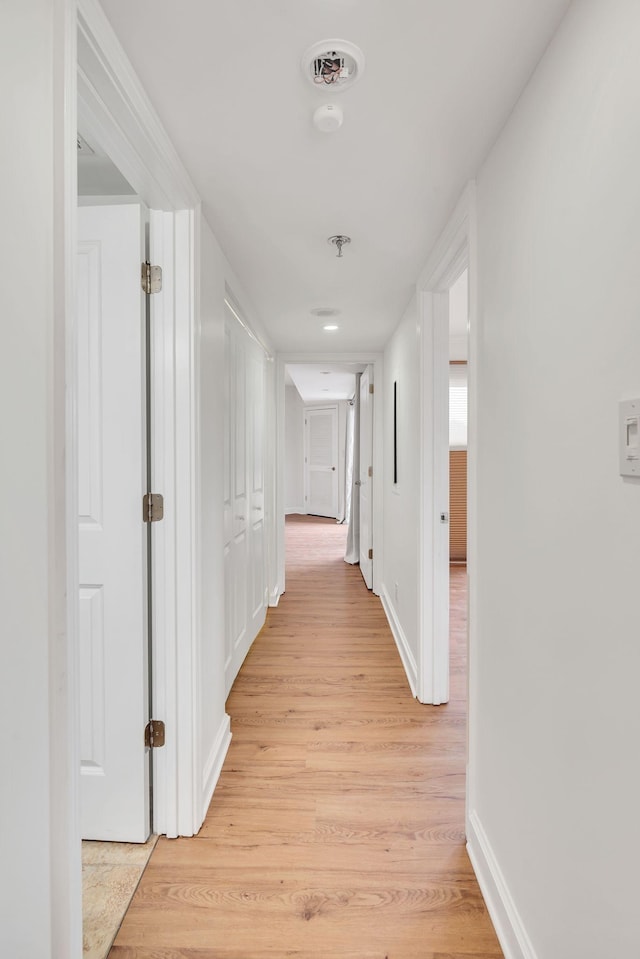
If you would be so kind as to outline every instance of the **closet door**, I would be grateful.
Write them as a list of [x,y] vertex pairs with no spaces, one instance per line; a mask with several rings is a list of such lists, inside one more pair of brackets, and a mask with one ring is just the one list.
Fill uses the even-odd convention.
[[231,311],[227,310],[225,337],[226,408],[225,413],[225,491],[224,495],[226,636],[225,641],[225,686],[228,693],[252,643],[264,623],[268,603],[267,588],[265,532],[264,447],[265,437],[264,354],[239,323]]

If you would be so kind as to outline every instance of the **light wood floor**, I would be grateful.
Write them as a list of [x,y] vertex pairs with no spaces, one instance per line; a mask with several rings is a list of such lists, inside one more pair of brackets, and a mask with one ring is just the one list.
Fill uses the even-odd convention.
[[345,528],[328,521],[292,516],[287,524],[287,591],[251,650],[228,701],[234,738],[205,823],[197,839],[159,840],[110,955],[112,959],[268,959],[497,959],[502,956],[464,847],[465,680],[464,675],[464,569],[452,569],[454,618],[452,663],[454,699],[444,707],[424,707],[412,699],[380,602],[365,589],[358,569],[342,562]]

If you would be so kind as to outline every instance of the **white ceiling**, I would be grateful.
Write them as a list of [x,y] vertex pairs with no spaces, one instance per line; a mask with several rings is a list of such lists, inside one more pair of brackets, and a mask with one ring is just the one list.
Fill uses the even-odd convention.
[[[413,284],[466,181],[473,176],[496,137],[569,4],[565,0],[334,0],[135,0],[102,0],[103,6],[202,197],[204,213],[234,267],[276,349],[294,352],[381,350],[411,297]],[[338,37],[360,45],[367,61],[364,75],[352,88],[337,94],[315,89],[303,76],[299,60],[311,43]],[[344,125],[333,135],[315,130],[310,119],[317,105],[334,100],[344,108]],[[328,335],[310,309],[329,306],[339,309],[338,332]],[[326,238],[335,233],[350,234],[352,242],[339,260]]]
[[339,363],[331,362],[318,364],[287,364],[285,370],[296,389],[305,403],[322,402],[351,399],[355,393],[356,373],[364,371],[366,365],[353,363]]

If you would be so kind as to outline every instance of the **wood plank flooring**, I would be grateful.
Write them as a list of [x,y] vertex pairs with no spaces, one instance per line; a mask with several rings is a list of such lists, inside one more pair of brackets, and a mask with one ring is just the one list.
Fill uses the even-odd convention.
[[465,679],[465,569],[453,569],[452,703],[439,707],[421,706],[412,697],[380,603],[364,586],[358,568],[343,563],[345,527],[314,518],[290,517],[287,526],[287,591],[252,648],[227,702],[234,737],[206,820],[197,838],[159,841],[110,954],[113,959],[498,959],[502,955],[464,847]]

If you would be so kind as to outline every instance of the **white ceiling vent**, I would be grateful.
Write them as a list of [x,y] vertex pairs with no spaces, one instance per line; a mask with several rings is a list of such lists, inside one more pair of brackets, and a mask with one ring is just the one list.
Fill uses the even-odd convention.
[[302,59],[303,72],[313,86],[324,92],[329,87],[333,93],[346,89],[354,83],[364,73],[364,55],[358,47],[348,41],[340,40],[325,40],[315,44],[308,49]]

